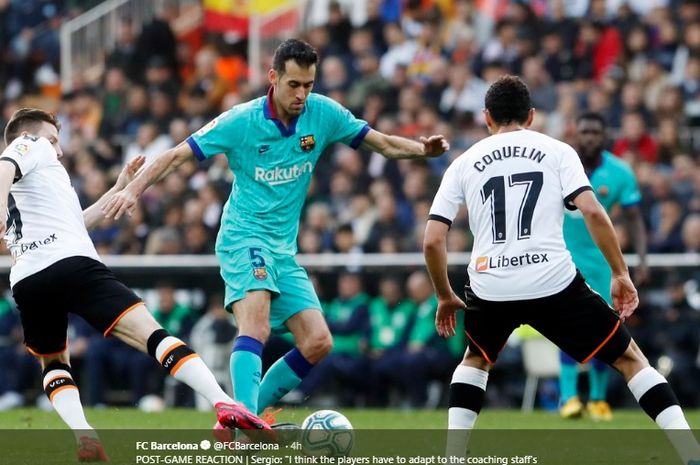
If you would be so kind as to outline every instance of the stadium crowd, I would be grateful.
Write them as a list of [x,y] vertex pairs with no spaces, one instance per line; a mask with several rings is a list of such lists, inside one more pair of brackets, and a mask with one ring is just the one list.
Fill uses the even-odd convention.
[[[609,122],[610,151],[632,163],[643,194],[642,207],[652,253],[700,252],[700,2],[693,0],[617,1],[591,0],[561,1],[370,1],[320,2],[303,35],[322,55],[314,91],[333,97],[380,131],[412,137],[443,133],[452,144],[450,154],[427,162],[396,161],[337,145],[320,159],[301,219],[299,252],[387,253],[420,251],[429,206],[444,168],[470,145],[487,135],[480,113],[488,84],[504,73],[520,74],[530,87],[537,112],[533,128],[575,145],[575,116],[586,110],[599,111]],[[60,23],[97,2],[48,0],[0,0],[0,125],[21,106],[38,106],[58,114],[67,168],[84,207],[93,203],[110,187],[124,163],[142,153],[149,159],[178,143],[230,106],[264,94],[267,87],[253,88],[246,79],[245,46],[205,32],[204,46],[197,50],[179,43],[169,23],[178,12],[169,7],[143,28],[126,17],[119,22],[115,48],[105,56],[105,72],[82,80],[70,93],[62,93],[58,81]],[[383,405],[392,400],[415,406],[436,405],[429,381],[448,377],[463,348],[464,340],[439,341],[432,327],[435,301],[424,273],[382,276],[378,285],[351,268],[320,291],[336,342],[334,352],[289,399],[307,397],[332,378],[351,388],[339,394],[343,402]],[[147,192],[134,215],[91,232],[100,254],[211,254],[223,206],[234,179],[224,157],[197,164],[194,159]],[[670,380],[685,405],[700,406],[700,299],[692,273],[657,273],[654,284],[642,288],[642,306],[628,325],[654,364],[667,368]],[[75,320],[72,352],[90,405],[107,403],[105,382],[119,380],[130,402],[162,389],[163,380],[146,377],[145,357],[111,340],[94,339],[83,323]],[[172,284],[159,286],[157,318],[171,333],[188,339],[216,370],[217,354],[228,353],[234,332],[217,296],[201,309],[176,303]],[[32,386],[31,373],[39,372],[22,353],[16,313],[9,297],[0,304],[0,360],[7,376],[0,377],[0,409],[19,402],[12,394]],[[508,348],[492,378],[490,403],[505,406],[517,401],[523,390],[519,355]],[[467,215],[463,214],[447,240],[449,251],[470,251]],[[612,403],[624,404],[623,386],[613,386]],[[625,252],[633,251],[622,227],[617,228]],[[221,382],[227,382],[227,365],[223,362]],[[270,343],[284,348],[284,337]]]

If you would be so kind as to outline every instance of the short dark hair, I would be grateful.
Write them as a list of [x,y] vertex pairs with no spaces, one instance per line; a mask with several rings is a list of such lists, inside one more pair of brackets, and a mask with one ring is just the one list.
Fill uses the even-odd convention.
[[4,137],[5,143],[9,145],[16,138],[25,130],[29,131],[37,129],[42,122],[46,122],[54,126],[60,131],[60,124],[54,115],[41,109],[31,108],[22,108],[14,113],[11,117],[4,130]]
[[297,39],[287,39],[279,45],[275,51],[273,59],[273,69],[282,75],[286,70],[285,65],[287,61],[292,60],[302,67],[307,68],[318,63],[318,53],[311,45],[304,41]]
[[590,111],[581,114],[577,117],[576,121],[577,125],[582,121],[595,121],[599,123],[604,130],[606,126],[606,122],[604,117],[598,112]]
[[504,75],[492,84],[488,90],[485,97],[485,106],[494,122],[499,125],[503,125],[515,122],[518,123],[523,123],[527,121],[532,105],[529,89],[526,85],[519,77],[511,75]]

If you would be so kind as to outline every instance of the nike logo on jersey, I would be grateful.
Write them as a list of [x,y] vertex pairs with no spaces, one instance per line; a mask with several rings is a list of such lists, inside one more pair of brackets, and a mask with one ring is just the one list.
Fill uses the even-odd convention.
[[271,146],[266,144],[258,147],[258,153],[261,154],[262,154],[270,150],[271,148]]

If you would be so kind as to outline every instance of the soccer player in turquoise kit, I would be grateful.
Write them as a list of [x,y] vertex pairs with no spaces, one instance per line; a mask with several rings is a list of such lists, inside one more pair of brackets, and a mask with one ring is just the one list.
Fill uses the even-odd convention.
[[[340,142],[355,148],[361,147],[378,152],[391,159],[440,156],[450,147],[442,136],[421,137],[420,142],[383,134],[370,128],[366,122],[355,118],[348,110],[327,97],[312,93],[318,59],[316,51],[304,41],[289,39],[277,47],[268,76],[271,86],[266,96],[235,106],[215,119],[181,144],[158,157],[124,190],[113,197],[103,210],[106,216],[118,218],[132,209],[142,192],[151,184],[194,155],[201,160],[224,152],[236,177],[230,197],[224,209],[216,249],[225,283],[225,305],[235,316],[239,330],[230,359],[235,398],[254,412],[263,410],[299,384],[304,377],[331,349],[332,338],[321,312],[321,306],[306,272],[295,260],[298,221],[315,165],[322,152],[330,145]],[[261,381],[261,352],[271,330],[285,327],[295,336],[296,347],[271,366]]]
[[[609,214],[618,204],[625,214],[626,226],[641,263],[634,271],[637,284],[645,280],[648,273],[646,263],[646,233],[639,206],[641,196],[631,166],[604,149],[606,141],[605,122],[601,114],[591,112],[580,115],[577,119],[578,153],[597,198]],[[593,290],[602,296],[611,307],[613,303],[610,290],[611,270],[587,229],[583,216],[577,211],[566,211],[563,227],[565,242],[577,267]],[[606,364],[594,358],[589,365],[589,398],[586,409],[591,418],[598,421],[608,421],[612,419],[612,413],[606,398],[609,370]],[[561,351],[560,387],[561,395],[560,415],[565,418],[581,417],[584,407],[578,396],[577,383],[578,373],[576,360]]]

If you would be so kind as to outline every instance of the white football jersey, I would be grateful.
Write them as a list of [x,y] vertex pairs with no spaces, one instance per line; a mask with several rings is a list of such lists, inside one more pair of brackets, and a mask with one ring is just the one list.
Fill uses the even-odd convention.
[[21,136],[13,141],[0,155],[0,163],[14,163],[16,170],[16,177],[9,193],[7,230],[4,239],[15,261],[10,272],[10,281],[11,287],[24,278],[40,271],[62,259],[75,256],[83,256],[100,260],[85,227],[82,210],[76,193],[71,184],[68,173],[59,161],[55,150],[46,138],[36,138],[29,136]]
[[430,211],[430,219],[441,221],[451,225],[461,204],[467,204],[470,228],[474,236],[474,244],[468,271],[472,290],[480,298],[493,301],[507,301],[538,298],[554,294],[564,289],[574,278],[575,266],[564,242],[562,229],[564,208],[576,209],[569,201],[584,190],[592,189],[576,152],[571,146],[543,134],[528,130],[518,130],[488,137],[478,142],[455,160],[447,169]]

